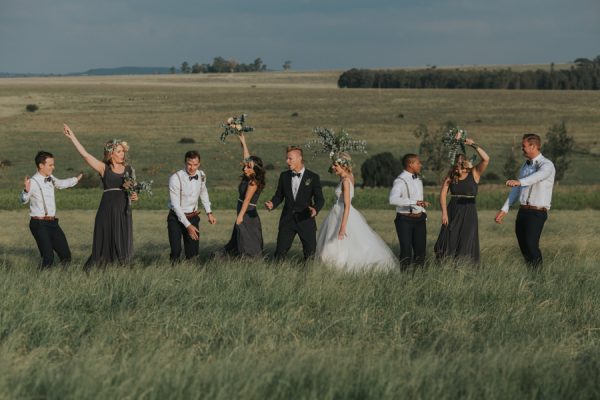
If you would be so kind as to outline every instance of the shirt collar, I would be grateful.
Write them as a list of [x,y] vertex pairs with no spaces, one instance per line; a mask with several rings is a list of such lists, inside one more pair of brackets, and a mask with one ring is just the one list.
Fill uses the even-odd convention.
[[[296,172],[299,173],[300,175],[300,177],[302,177],[306,169],[304,166],[300,171]],[[293,173],[295,173],[294,171],[290,171]]]

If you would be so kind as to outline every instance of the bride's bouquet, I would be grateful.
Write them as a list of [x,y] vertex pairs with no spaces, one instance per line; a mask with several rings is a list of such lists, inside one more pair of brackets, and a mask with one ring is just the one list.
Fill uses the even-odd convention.
[[[458,127],[452,127],[442,135],[442,143],[448,152],[448,158],[450,163],[453,164],[455,159],[456,155],[461,153],[466,155],[466,151],[465,142],[467,138],[467,131]],[[472,164],[476,159],[476,155],[474,155],[471,160]]]
[[247,114],[243,114],[238,117],[229,117],[225,123],[221,125],[225,130],[220,134],[220,141],[225,144],[227,136],[234,134],[239,135],[243,132],[249,132],[254,131],[253,127],[246,125]]

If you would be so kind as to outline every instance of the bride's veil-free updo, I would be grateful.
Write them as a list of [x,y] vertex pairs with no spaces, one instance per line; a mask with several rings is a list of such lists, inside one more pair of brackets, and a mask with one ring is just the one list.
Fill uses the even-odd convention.
[[334,160],[333,161],[334,164],[337,164],[347,171],[347,172],[352,173],[352,159],[349,153],[344,151],[337,153]]

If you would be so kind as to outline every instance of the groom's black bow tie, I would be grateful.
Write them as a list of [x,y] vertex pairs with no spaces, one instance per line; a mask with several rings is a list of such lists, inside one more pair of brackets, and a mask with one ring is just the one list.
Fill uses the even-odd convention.
[[413,179],[417,179],[418,177],[418,175],[417,174],[413,174],[412,177]]
[[195,176],[189,176],[189,180],[191,181],[195,179],[196,180],[198,180],[198,175],[193,175]]
[[528,159],[527,161],[526,159],[526,164],[529,165],[533,164],[532,163],[532,160]]
[[296,177],[300,178],[301,177],[301,173],[296,173],[292,172],[292,177]]
[[44,181],[45,182],[52,182],[52,178],[49,176],[45,178]]

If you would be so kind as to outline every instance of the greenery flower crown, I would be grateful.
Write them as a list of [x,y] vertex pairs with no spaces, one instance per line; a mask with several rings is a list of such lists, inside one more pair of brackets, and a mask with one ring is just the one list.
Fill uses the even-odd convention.
[[119,139],[113,139],[107,143],[104,148],[104,151],[108,153],[112,153],[117,147],[123,143],[123,141]]

